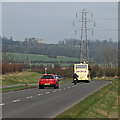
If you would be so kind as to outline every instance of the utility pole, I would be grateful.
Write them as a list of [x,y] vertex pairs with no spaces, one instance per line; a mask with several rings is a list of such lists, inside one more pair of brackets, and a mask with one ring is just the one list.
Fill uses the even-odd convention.
[[88,53],[88,45],[87,32],[87,21],[86,23],[87,19],[86,12],[85,13],[85,35],[86,47],[86,60],[88,61],[89,60],[88,55],[89,51]]
[[[80,62],[82,62],[89,61],[89,57],[88,42],[88,30],[92,30],[94,29],[88,29],[87,24],[89,22],[94,22],[94,26],[95,26],[95,22],[91,20],[88,20],[87,17],[87,13],[90,13],[85,9],[83,9],[82,12],[77,12],[76,15],[77,20],[73,22],[73,26],[74,24],[74,22],[78,22],[81,23],[81,27],[78,27],[81,29],[78,29],[81,37],[79,38],[81,38],[80,43]],[[79,14],[81,14],[82,21],[80,18],[79,20]],[[78,30],[75,30],[75,35],[77,32],[76,31]],[[91,12],[91,16],[92,18],[92,14]],[[93,35],[93,31],[92,32]]]
[[25,38],[24,42],[25,44],[25,64],[27,68],[28,66],[29,60],[28,49],[29,39]]
[[82,53],[83,47],[83,43],[82,45],[83,41],[83,26],[84,14],[82,10],[82,20],[81,31],[81,35],[80,48],[80,58],[82,61],[83,58]]

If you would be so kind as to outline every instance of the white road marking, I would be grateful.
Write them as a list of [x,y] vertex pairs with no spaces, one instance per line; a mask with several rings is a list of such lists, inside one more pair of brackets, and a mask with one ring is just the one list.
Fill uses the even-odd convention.
[[32,96],[28,96],[30,97],[25,97],[28,99],[34,97]]
[[66,89],[65,87],[64,89]]
[[42,95],[44,94],[38,94],[38,96]]
[[51,92],[46,92],[46,94],[49,94]]
[[72,87],[67,87],[70,88]]
[[52,91],[55,92],[57,91]]
[[60,92],[62,89],[59,89]]
[[5,104],[5,103],[1,103],[0,106],[6,105]]
[[12,102],[17,102],[21,100],[19,99],[15,100]]

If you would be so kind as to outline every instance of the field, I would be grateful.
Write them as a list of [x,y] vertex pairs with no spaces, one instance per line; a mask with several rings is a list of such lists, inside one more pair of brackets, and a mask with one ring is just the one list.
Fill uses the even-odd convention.
[[[19,62],[20,63],[26,63],[27,61],[27,64],[31,65],[42,66],[40,65],[47,66],[51,66],[52,64],[59,63],[61,67],[62,66],[68,66],[72,65],[76,63],[79,63],[80,58],[70,57],[61,56],[51,57],[46,56],[48,55],[33,54],[16,53],[7,53],[8,57],[14,58],[13,59],[13,61],[17,63]],[[97,61],[97,65],[107,67],[109,67],[108,63],[98,63]],[[96,65],[96,62],[92,59],[91,61],[93,65]],[[113,64],[114,67],[116,67],[119,65],[117,64]]]
[[61,114],[56,117],[57,118],[67,118],[65,119],[74,118],[118,118],[118,80],[116,79],[112,81],[114,82],[108,85],[96,92],[86,98],[71,108]]
[[79,62],[79,58],[75,58],[62,56],[58,56],[55,58],[48,57],[47,55],[43,55],[33,54],[26,54],[28,55],[21,53],[6,53],[9,55],[14,57],[14,61],[25,61],[27,58],[30,62],[31,60],[31,63],[34,63],[35,65],[35,63],[39,65],[41,64],[56,63],[63,63],[63,65],[67,65],[71,63],[78,62]]

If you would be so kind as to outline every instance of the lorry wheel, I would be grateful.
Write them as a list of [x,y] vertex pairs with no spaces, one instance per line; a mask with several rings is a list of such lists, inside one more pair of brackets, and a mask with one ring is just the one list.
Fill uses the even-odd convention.
[[84,82],[88,83],[91,81],[87,80]]

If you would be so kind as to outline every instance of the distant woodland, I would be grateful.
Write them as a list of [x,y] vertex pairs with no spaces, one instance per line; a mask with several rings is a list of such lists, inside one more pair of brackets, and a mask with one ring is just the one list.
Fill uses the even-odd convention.
[[[21,41],[14,41],[12,37],[10,38],[3,37],[2,40],[2,52],[5,53],[7,52],[12,53],[25,53],[34,54],[47,55],[47,56],[52,58],[56,58],[56,56],[76,57],[78,57],[79,59],[80,53],[80,40],[72,39],[66,39],[62,41],[59,41],[58,44],[48,44],[44,43],[40,44],[35,41],[36,42],[29,40],[29,42]],[[88,41],[89,55],[90,60],[95,61],[104,61],[113,62],[117,62],[118,54],[118,42],[117,42],[110,40],[97,40],[93,41]]]

